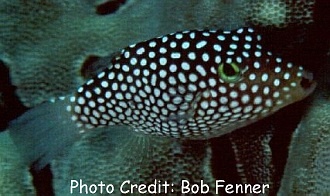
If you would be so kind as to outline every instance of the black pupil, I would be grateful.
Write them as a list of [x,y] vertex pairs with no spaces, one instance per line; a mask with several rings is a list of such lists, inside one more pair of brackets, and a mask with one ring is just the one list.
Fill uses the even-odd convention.
[[225,63],[223,67],[223,71],[226,76],[235,76],[236,75],[236,71],[234,69],[231,64]]

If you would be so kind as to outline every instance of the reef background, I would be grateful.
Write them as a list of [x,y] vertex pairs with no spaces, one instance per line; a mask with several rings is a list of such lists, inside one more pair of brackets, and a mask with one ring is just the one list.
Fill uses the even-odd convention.
[[188,179],[192,182],[203,179],[210,183],[216,179],[223,179],[230,183],[270,183],[272,187],[268,195],[304,195],[308,194],[321,195],[330,194],[330,135],[329,78],[330,54],[329,3],[321,0],[276,1],[256,0],[226,0],[222,1],[202,0],[177,1],[133,0],[120,1],[112,0],[33,0],[29,1],[21,0],[6,1],[0,0],[0,52],[1,66],[0,111],[1,127],[4,131],[7,123],[25,110],[51,98],[68,94],[85,81],[89,74],[99,68],[93,66],[96,59],[109,56],[127,45],[157,36],[181,30],[203,28],[232,29],[243,26],[254,26],[264,33],[271,50],[295,62],[303,65],[313,72],[319,85],[313,96],[301,102],[288,107],[266,119],[228,135],[208,141],[200,141],[188,143],[179,143],[169,139],[137,135],[120,127],[110,130],[101,130],[88,134],[49,166],[42,173],[36,174],[23,164],[6,130],[0,134],[0,195],[21,195],[46,194],[67,195],[69,180],[73,178],[85,178],[87,183],[95,183],[95,179],[118,183],[125,178],[138,182],[149,182],[157,178],[176,182],[182,179]]

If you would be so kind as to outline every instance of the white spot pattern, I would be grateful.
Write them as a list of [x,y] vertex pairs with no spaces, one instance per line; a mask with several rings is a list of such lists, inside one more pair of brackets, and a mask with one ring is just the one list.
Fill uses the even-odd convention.
[[[291,81],[293,72],[289,70],[282,74],[282,70],[291,69],[294,65],[290,63],[282,65],[284,61],[280,58],[272,57],[270,52],[264,53],[259,42],[261,36],[255,34],[251,28],[241,28],[235,31],[188,31],[176,33],[153,39],[142,43],[134,44],[123,50],[120,56],[115,58],[112,67],[102,72],[78,89],[77,95],[70,98],[71,105],[67,105],[66,109],[73,114],[71,118],[79,127],[92,128],[102,125],[124,124],[134,126],[135,130],[150,133],[175,137],[185,137],[200,138],[221,135],[221,131],[217,133],[212,131],[244,124],[250,120],[260,118],[274,107],[281,106],[290,96],[290,88],[299,86],[299,81]],[[229,83],[218,77],[218,66],[223,62],[236,64],[240,67],[243,78],[237,82]],[[275,67],[270,70],[263,63],[277,62]],[[301,77],[302,71],[294,73]],[[281,80],[290,80],[282,83]]]

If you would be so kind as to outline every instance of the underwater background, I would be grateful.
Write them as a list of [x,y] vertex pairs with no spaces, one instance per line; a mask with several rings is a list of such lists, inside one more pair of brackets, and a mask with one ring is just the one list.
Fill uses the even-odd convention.
[[[177,183],[184,179],[197,184],[202,178],[207,184],[214,185],[215,179],[222,179],[229,183],[263,183],[272,185],[267,195],[330,195],[330,115],[329,92],[330,36],[329,3],[321,0],[271,0],[189,0],[185,1],[161,0],[17,0],[10,1],[1,0],[0,9],[0,129],[0,195],[69,195],[70,179],[84,179],[84,183],[97,183],[101,180],[119,186],[121,182],[128,179],[135,183],[153,183],[155,179]],[[97,60],[115,53],[130,44],[174,32],[193,29],[223,29],[230,30],[250,25],[262,33],[267,44],[271,51],[313,72],[318,85],[314,93],[306,99],[285,108],[271,116],[226,135],[205,141],[179,141],[168,138],[138,134],[124,127],[104,128],[90,132],[54,160],[39,173],[23,163],[6,129],[9,122],[16,118],[26,110],[52,98],[69,94],[99,70]]]

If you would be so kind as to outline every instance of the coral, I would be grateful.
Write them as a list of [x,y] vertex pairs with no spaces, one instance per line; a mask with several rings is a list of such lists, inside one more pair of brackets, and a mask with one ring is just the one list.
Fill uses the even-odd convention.
[[55,193],[59,195],[64,195],[68,194],[71,179],[77,180],[81,179],[87,184],[99,183],[101,180],[105,183],[110,183],[119,188],[122,182],[129,180],[133,183],[152,184],[155,179],[175,184],[174,189],[178,194],[182,178],[192,183],[198,183],[202,178],[206,184],[213,185],[214,180],[212,176],[210,167],[211,149],[207,141],[182,142],[167,138],[154,136],[145,135],[133,132],[124,127],[118,127],[109,129],[101,129],[90,132],[84,139],[76,143],[72,150],[53,162],[52,166],[54,177]]
[[0,177],[1,175],[0,182],[0,195],[34,195],[34,188],[31,184],[31,177],[28,171],[28,167],[24,163],[20,161],[20,156],[17,152],[14,145],[10,139],[8,132],[0,133]]
[[255,25],[267,26],[284,27],[288,26],[290,24],[308,24],[313,22],[313,7],[316,1],[302,0],[295,1],[291,0],[287,1],[283,0],[274,0],[270,1],[266,0],[247,0],[249,1],[244,1],[242,9],[243,14],[245,15],[246,21]]
[[329,150],[330,146],[330,107],[329,100],[316,100],[314,106],[310,108],[310,110],[295,131],[292,140],[291,149],[290,147],[289,157],[285,172],[281,185],[280,193],[284,195],[330,195],[330,190],[329,186],[330,178],[330,154]]
[[[272,151],[269,144],[273,134],[271,129],[266,130],[262,129],[249,130],[248,128],[243,128],[243,130],[234,132],[228,135],[235,155],[237,171],[242,183],[247,184],[257,184],[255,183],[269,184],[270,188],[267,193],[268,194],[273,193],[279,187],[274,187],[275,180],[274,179],[274,167],[272,161]],[[246,137],[242,137],[242,132],[246,133]]]

